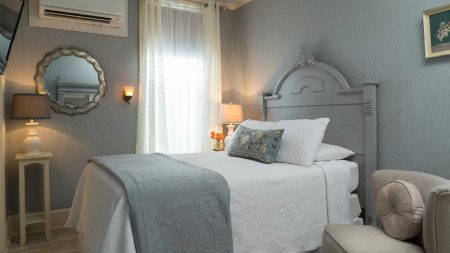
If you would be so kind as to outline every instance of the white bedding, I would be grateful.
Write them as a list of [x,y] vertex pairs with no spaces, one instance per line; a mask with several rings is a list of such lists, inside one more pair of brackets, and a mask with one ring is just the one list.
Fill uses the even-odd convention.
[[[227,156],[224,152],[172,155],[173,158],[215,171],[224,176],[229,185],[231,198],[230,202],[234,248],[234,253],[294,253],[317,249],[321,244],[321,237],[324,225],[328,223],[351,223],[349,200],[350,193],[358,186],[358,173],[357,164],[347,161],[333,161],[316,163],[310,168],[290,164],[278,163],[268,165],[249,160]],[[80,233],[80,243],[84,252],[107,253],[135,253],[135,248],[130,223],[128,206],[124,189],[117,180],[94,164],[90,163],[86,168],[79,183],[66,227],[76,228]]]

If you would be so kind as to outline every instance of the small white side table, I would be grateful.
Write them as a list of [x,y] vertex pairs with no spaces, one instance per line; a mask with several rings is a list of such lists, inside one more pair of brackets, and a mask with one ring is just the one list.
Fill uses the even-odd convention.
[[[44,152],[39,155],[30,156],[25,154],[17,154],[15,159],[19,164],[19,198],[20,220],[20,245],[24,245],[26,241],[26,226],[30,224],[41,223],[45,223],[45,230],[46,240],[51,240],[50,209],[50,189],[49,166],[49,160],[53,155],[49,152]],[[25,187],[25,167],[31,164],[42,164],[43,166],[44,186],[43,184],[44,196],[44,214],[26,215],[25,202],[26,204]]]

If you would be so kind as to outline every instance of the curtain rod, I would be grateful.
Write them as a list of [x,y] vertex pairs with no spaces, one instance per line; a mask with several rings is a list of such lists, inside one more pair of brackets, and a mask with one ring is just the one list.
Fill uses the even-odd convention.
[[[164,0],[168,2],[173,1],[186,2],[194,4],[199,5],[206,7],[208,6],[208,3],[204,2],[206,1],[189,0]],[[215,1],[218,5],[220,7],[224,7],[222,8],[227,9],[227,5],[226,2],[222,1]]]

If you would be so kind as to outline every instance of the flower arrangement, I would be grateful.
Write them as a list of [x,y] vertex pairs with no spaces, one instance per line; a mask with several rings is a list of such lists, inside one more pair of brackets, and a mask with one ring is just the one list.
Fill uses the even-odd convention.
[[214,150],[223,150],[224,148],[223,142],[224,138],[225,137],[223,133],[217,132],[212,131],[210,135],[210,138],[216,141],[214,148]]
[[437,34],[436,36],[438,40],[442,42],[445,38],[449,36],[450,30],[450,22],[442,22],[440,25],[439,30],[438,28]]

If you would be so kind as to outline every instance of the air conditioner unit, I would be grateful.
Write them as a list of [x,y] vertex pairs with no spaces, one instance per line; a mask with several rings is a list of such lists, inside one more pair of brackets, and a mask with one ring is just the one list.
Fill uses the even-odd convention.
[[34,26],[68,30],[83,32],[96,33],[127,37],[128,0],[30,0],[30,26]]

